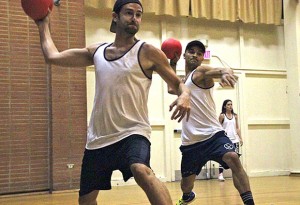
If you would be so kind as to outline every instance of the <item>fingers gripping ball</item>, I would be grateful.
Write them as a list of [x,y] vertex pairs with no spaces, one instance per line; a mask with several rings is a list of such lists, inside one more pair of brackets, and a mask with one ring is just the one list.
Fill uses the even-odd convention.
[[24,11],[28,16],[34,20],[38,20],[42,19],[47,16],[48,12],[52,10],[53,6],[53,0],[21,0],[21,4]]
[[170,39],[167,39],[163,42],[161,46],[161,50],[165,53],[168,59],[174,59],[176,57],[175,54],[176,52],[178,56],[180,56],[182,52],[182,47],[181,43],[177,40],[173,38],[168,38]]

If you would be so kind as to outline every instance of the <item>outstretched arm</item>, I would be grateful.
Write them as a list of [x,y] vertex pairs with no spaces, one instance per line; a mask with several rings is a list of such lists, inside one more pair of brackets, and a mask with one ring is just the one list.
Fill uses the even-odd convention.
[[36,21],[36,23],[38,27],[40,38],[41,47],[43,52],[46,63],[53,64],[61,66],[71,66],[75,67],[88,66],[93,64],[92,52],[90,51],[94,48],[93,47],[89,48],[75,49],[70,49],[60,52],[59,52],[54,43],[52,39],[50,31],[50,26],[49,28],[50,22],[49,15],[44,18],[44,19]]
[[159,49],[146,43],[143,47],[141,54],[141,60],[143,63],[143,68],[145,69],[157,72],[174,92],[178,97],[170,106],[170,111],[175,107],[176,107],[172,114],[171,119],[178,120],[179,123],[186,115],[188,121],[190,110],[190,91],[178,77],[170,65],[164,53]]
[[214,85],[214,80],[212,79],[221,79],[220,85],[223,87],[224,86],[229,86],[234,87],[236,80],[237,77],[233,74],[233,70],[228,68],[215,68],[208,66],[202,66],[202,65],[198,67],[197,66],[196,71],[193,75],[193,81],[197,83],[197,85],[201,86],[206,88],[211,87]]

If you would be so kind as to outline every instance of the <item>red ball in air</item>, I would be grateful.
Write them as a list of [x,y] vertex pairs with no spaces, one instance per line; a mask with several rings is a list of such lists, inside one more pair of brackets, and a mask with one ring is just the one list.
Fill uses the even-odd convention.
[[28,16],[34,20],[38,20],[42,19],[47,16],[48,12],[52,10],[53,6],[53,0],[21,0],[21,5],[24,11]]
[[182,52],[182,47],[181,43],[177,40],[173,38],[168,38],[170,39],[167,39],[163,42],[161,46],[161,50],[165,53],[168,59],[173,59],[175,58],[175,54],[176,52],[179,57],[180,57],[180,56]]

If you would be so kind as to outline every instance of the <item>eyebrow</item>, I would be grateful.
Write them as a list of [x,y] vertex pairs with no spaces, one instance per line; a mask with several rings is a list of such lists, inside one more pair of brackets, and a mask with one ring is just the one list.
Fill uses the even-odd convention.
[[[126,11],[133,11],[135,9],[128,8],[123,9]],[[138,9],[137,12],[143,13],[143,11]]]
[[[196,52],[196,51],[195,49],[191,48],[186,50],[188,51],[192,51]],[[203,53],[202,54],[206,53],[202,51],[204,50],[201,49],[198,51],[197,52]]]

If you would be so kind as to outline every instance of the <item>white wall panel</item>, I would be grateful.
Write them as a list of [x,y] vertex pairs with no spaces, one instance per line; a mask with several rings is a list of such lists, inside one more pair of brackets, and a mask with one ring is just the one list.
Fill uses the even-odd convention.
[[247,137],[245,146],[247,150],[247,168],[249,176],[258,176],[285,175],[289,173],[290,152],[289,148],[290,144],[289,125],[289,119],[286,88],[286,75],[283,73],[278,73],[259,72],[255,73],[247,73],[245,83],[245,108],[247,108],[247,118],[246,123],[248,124],[247,131]]
[[247,146],[248,150],[248,174],[251,176],[264,176],[285,175],[289,175],[290,152],[291,152],[289,144],[290,139],[289,132],[289,125],[251,125],[249,126]]
[[151,145],[151,166],[156,176],[162,179],[162,180],[166,180],[167,176],[166,177],[167,171],[166,172],[167,166],[170,166],[170,162],[171,161],[167,162],[166,158],[166,150],[167,146],[168,146],[166,142],[164,130],[164,126],[152,126]]
[[283,120],[287,120],[289,117],[287,99],[287,90],[286,78],[285,74],[267,73],[250,73],[246,75],[245,89],[246,97],[246,101],[245,101],[247,109],[248,120],[253,120],[257,119],[266,120],[276,120],[274,119]]
[[242,28],[243,32],[242,32],[244,43],[243,54],[242,52],[243,58],[243,68],[248,69],[277,70],[285,70],[284,51],[283,26],[273,26],[259,25],[245,24]]

